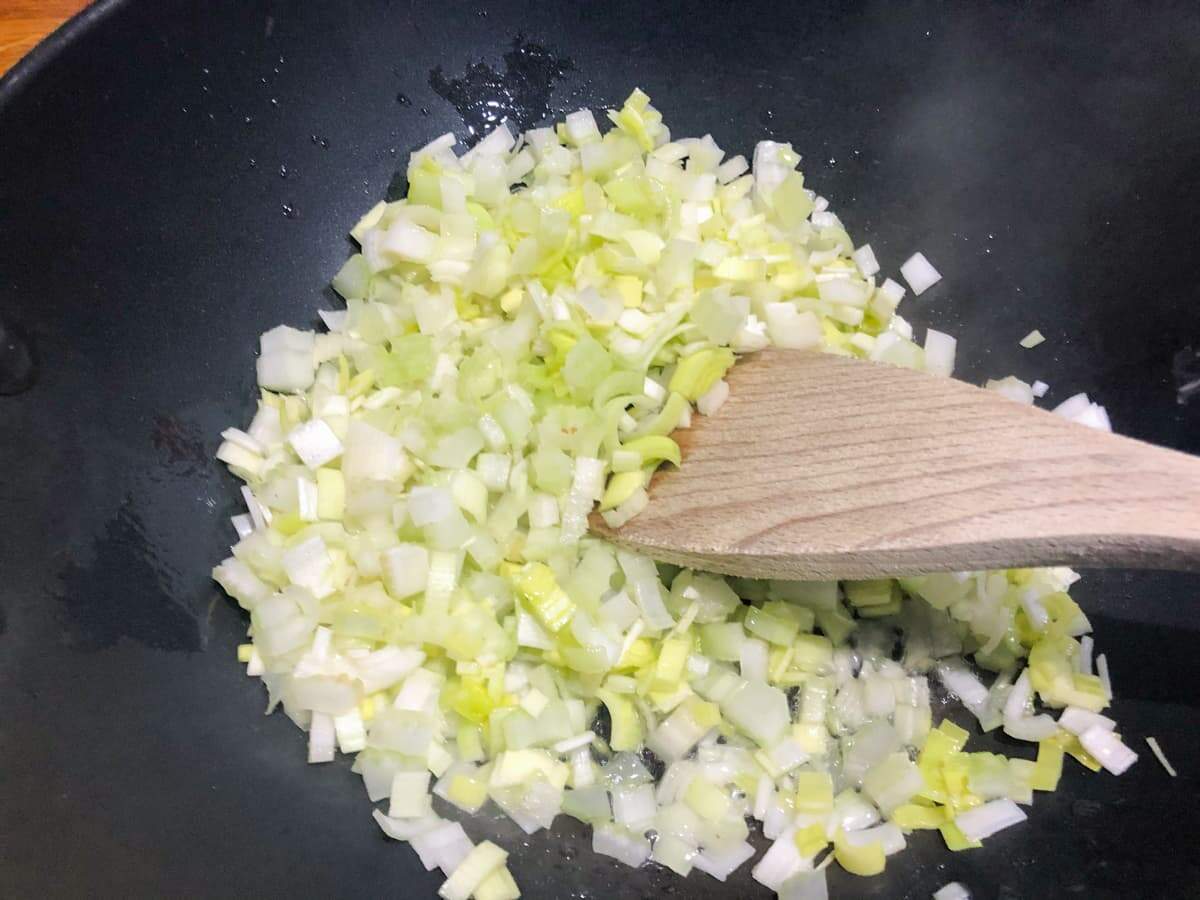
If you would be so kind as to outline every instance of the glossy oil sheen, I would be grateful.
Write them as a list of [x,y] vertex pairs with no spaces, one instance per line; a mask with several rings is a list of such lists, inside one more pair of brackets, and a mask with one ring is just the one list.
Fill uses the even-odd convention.
[[[1200,343],[1194,252],[1200,216],[1200,13],[1194,4],[698,4],[486,4],[124,2],[108,0],[0,82],[0,317],[35,346],[40,376],[30,391],[0,401],[0,896],[431,896],[439,883],[406,848],[384,841],[349,765],[306,766],[302,734],[281,714],[263,719],[264,691],[233,660],[247,622],[207,577],[234,538],[235,482],[208,461],[224,426],[249,420],[257,334],[280,322],[309,327],[333,300],[325,285],[349,250],[345,231],[388,188],[412,147],[505,109],[530,118],[619,102],[635,84],[648,91],[678,135],[710,133],[731,152],[748,152],[761,136],[794,141],[807,177],[892,273],[913,250],[922,249],[946,278],[904,312],[959,336],[960,375],[976,381],[1013,373],[1050,382],[1052,403],[1085,389],[1106,404],[1119,431],[1200,453],[1200,403],[1178,404]],[[1121,780],[1068,767],[1060,793],[1038,797],[1028,821],[969,853],[948,854],[935,834],[919,833],[877,880],[830,872],[832,897],[922,898],[955,879],[980,898],[1200,896],[1194,741],[1200,724],[1193,658],[1200,625],[1200,581],[1195,576],[1115,572],[1088,575],[1077,590],[1110,661],[1119,697],[1114,714],[1142,760]],[[530,838],[489,813],[465,823],[470,836],[500,840],[527,897],[765,897],[744,868],[729,883],[624,867],[592,855],[586,831],[568,820]],[[530,66],[505,55],[533,46],[543,53],[542,85],[520,82]],[[1142,738],[1155,734],[1181,774],[1173,781],[1152,761]],[[1049,340],[1030,352],[1016,342],[1036,326]]]

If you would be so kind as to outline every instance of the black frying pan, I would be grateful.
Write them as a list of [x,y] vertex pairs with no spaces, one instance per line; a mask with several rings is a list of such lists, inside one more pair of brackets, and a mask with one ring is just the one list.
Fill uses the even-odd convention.
[[[1105,402],[1119,431],[1175,448],[1200,452],[1200,407],[1175,400],[1200,332],[1196,246],[1200,217],[1200,11],[1194,3],[940,4],[600,4],[179,2],[114,0],[86,11],[0,81],[0,318],[32,343],[40,368],[32,390],[0,400],[0,896],[430,896],[438,883],[405,847],[385,842],[347,765],[307,767],[301,734],[281,715],[263,719],[264,691],[233,660],[246,623],[206,576],[232,540],[235,484],[210,461],[221,427],[250,417],[256,335],[279,322],[308,323],[333,300],[325,285],[349,250],[344,235],[359,213],[386,192],[410,148],[450,129],[481,124],[482,100],[498,98],[523,126],[583,105],[614,104],[640,84],[681,136],[711,131],[723,147],[746,152],[764,134],[795,142],[807,176],[892,270],[918,247],[945,273],[945,283],[907,306],[906,316],[957,333],[964,378],[1016,374],[1052,383],[1051,402],[1085,389]],[[1120,727],[1143,759],[1121,780],[1069,766],[1059,794],[1038,797],[1028,821],[969,853],[949,854],[936,834],[920,833],[878,880],[830,873],[834,897],[923,897],[955,878],[981,898],[1200,896],[1196,658],[1200,581],[1195,575],[1091,573],[1077,589],[1114,671]],[[563,816],[554,831],[525,839],[512,825],[486,815],[466,823],[472,837],[492,836],[513,852],[512,867],[528,897],[762,896],[745,869],[729,883],[624,867],[591,854],[586,833]],[[1181,771],[1172,781],[1145,750],[1143,736],[1156,734]],[[1016,341],[1037,326],[1050,341],[1024,352]]]

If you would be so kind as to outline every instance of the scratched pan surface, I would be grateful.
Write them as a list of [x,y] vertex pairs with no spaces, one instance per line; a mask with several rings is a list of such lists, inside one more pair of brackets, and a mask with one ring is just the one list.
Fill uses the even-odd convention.
[[[619,0],[597,8],[570,4],[102,2],[0,82],[0,317],[31,340],[41,368],[31,391],[0,399],[0,893],[4,896],[430,896],[439,881],[376,831],[359,781],[344,764],[306,767],[301,736],[282,715],[263,718],[264,692],[233,661],[246,621],[206,578],[231,541],[236,485],[209,462],[222,426],[249,419],[256,335],[279,322],[308,325],[332,299],[324,286],[349,249],[344,235],[359,213],[385,193],[410,148],[498,107],[527,125],[581,105],[614,104],[636,84],[649,91],[679,135],[711,131],[722,146],[744,152],[765,135],[796,142],[808,177],[893,272],[912,249],[924,249],[946,280],[907,309],[912,320],[958,333],[963,375],[1043,377],[1055,402],[1081,389],[1100,397],[1123,432],[1200,453],[1200,407],[1176,404],[1189,344],[1200,341],[1194,249],[1200,222],[1200,15],[1194,3],[940,6],[882,1],[832,10],[825,4],[670,5]],[[1030,819],[974,852],[952,855],[924,833],[874,881],[831,873],[834,896],[921,897],[954,878],[985,898],[1200,896],[1195,738],[1200,726],[1193,653],[1200,629],[1197,577],[1115,572],[1089,575],[1078,589],[1117,679],[1116,717],[1143,760],[1122,780],[1069,768],[1059,794],[1038,797]],[[591,854],[587,834],[567,822],[528,839],[489,816],[466,824],[472,837],[495,836],[513,851],[512,865],[528,897],[761,896],[745,871],[728,884],[623,868]],[[1144,735],[1157,735],[1181,771],[1171,781],[1145,750]],[[1015,345],[1035,325],[1050,339],[1031,353]]]

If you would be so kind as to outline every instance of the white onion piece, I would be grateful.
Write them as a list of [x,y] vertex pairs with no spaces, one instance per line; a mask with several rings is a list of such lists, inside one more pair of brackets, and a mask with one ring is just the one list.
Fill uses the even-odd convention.
[[864,244],[853,252],[852,257],[861,274],[865,277],[872,276],[880,271],[880,266],[870,245]]
[[941,280],[942,276],[932,265],[921,252],[916,252],[901,267],[901,274],[915,294],[919,296],[936,283]]
[[1145,741],[1163,768],[1172,778],[1177,777],[1178,773],[1168,760],[1156,738],[1148,736]]
[[927,329],[924,347],[925,351],[925,369],[932,374],[948,377],[953,374],[956,348],[956,340],[948,334],[932,329]]
[[950,882],[943,886],[933,893],[933,900],[970,900],[970,893],[963,885],[958,882]]
[[1110,718],[1088,710],[1072,706],[1068,706],[1059,717],[1058,726],[1076,735],[1080,735],[1092,728],[1097,728],[1107,731],[1114,731],[1116,727],[1116,722]]
[[1111,731],[1101,724],[1093,726],[1079,735],[1080,744],[1107,770],[1114,775],[1121,775],[1136,762],[1138,755],[1126,745]]
[[959,813],[953,821],[969,840],[980,841],[1006,828],[1026,820],[1027,816],[1012,800],[1002,798],[989,801],[980,806]]

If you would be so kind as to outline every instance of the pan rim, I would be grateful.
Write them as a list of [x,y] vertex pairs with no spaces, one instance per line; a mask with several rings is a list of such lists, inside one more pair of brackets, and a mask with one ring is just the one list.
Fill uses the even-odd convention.
[[127,5],[130,0],[95,0],[68,19],[36,45],[0,77],[0,117],[9,105],[15,102],[22,89],[50,65],[68,48],[110,15],[118,8]]

